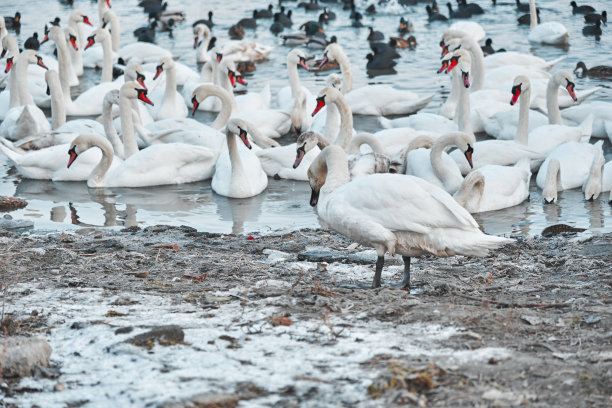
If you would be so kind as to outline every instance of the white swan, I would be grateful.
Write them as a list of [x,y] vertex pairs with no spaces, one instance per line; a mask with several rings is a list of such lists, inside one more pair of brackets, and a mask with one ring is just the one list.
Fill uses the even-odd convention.
[[151,93],[150,98],[155,104],[151,109],[152,116],[155,120],[159,120],[178,117],[186,117],[188,113],[188,109],[184,102],[182,97],[177,90],[175,64],[171,58],[165,57],[159,61],[156,69],[156,73],[153,79],[157,79],[162,72],[166,72],[165,90],[156,89]]
[[196,49],[196,59],[197,63],[203,63],[207,62],[211,59],[208,53],[208,47],[210,43],[211,38],[211,34],[210,30],[208,26],[204,24],[198,24],[193,27],[194,41],[194,49]]
[[75,86],[79,85],[80,82],[75,72],[71,63],[63,64],[58,63],[61,59],[71,62],[71,58],[69,48],[76,50],[78,47],[75,34],[69,34],[69,37],[66,37],[65,32],[61,27],[52,25],[50,28],[45,27],[45,35],[40,44],[42,44],[51,39],[56,44],[57,54],[57,70],[65,69],[68,72],[63,76],[63,81],[67,81],[65,87]]
[[155,63],[165,57],[172,58],[171,52],[162,47],[149,43],[136,41],[138,42],[131,43],[119,49],[117,52],[118,57],[123,59],[127,64],[133,59],[143,63]]
[[15,70],[13,78],[16,84],[19,97],[18,100],[21,106],[10,108],[7,112],[4,119],[0,125],[0,136],[12,140],[17,140],[27,136],[42,134],[50,131],[50,125],[42,110],[35,105],[27,85],[27,68],[28,64],[36,64],[46,69],[46,67],[41,57],[33,50],[24,50],[15,60],[13,69]]
[[603,141],[600,140],[593,145],[589,143],[573,142],[568,142],[561,145],[554,149],[548,156],[540,168],[536,180],[537,186],[543,190],[542,194],[545,203],[552,203],[557,201],[557,192],[574,188],[582,187],[586,182],[592,166],[593,160],[597,158],[602,152]]
[[[116,51],[118,50],[120,34],[120,26],[116,15],[112,10],[108,10],[105,14],[102,20],[102,29],[108,30],[110,24],[111,52],[111,61],[116,62],[118,57]],[[103,68],[105,63],[104,55],[104,51],[102,47],[97,45],[84,49],[82,53],[83,65],[86,68]],[[86,47],[87,42],[85,44]]]
[[98,147],[102,152],[102,158],[87,179],[87,185],[94,188],[103,187],[143,187],[194,182],[211,177],[214,169],[214,154],[208,149],[204,147],[178,143],[154,145],[131,156],[114,168],[110,168],[113,156],[113,149],[111,143],[106,139],[98,135],[80,135],[70,145],[68,167],[70,167],[80,155],[93,147]]
[[531,42],[539,43],[549,45],[568,45],[570,36],[566,28],[561,23],[555,22],[547,22],[540,24],[538,24],[536,9],[535,0],[529,0],[530,16],[530,31],[527,39]]
[[[226,126],[226,139],[228,150],[222,153],[217,160],[216,167],[212,181],[211,186],[214,192],[227,197],[236,198],[246,198],[255,196],[261,193],[267,186],[268,180],[259,160],[255,154],[251,151],[251,145],[247,137],[248,126],[245,122],[238,119],[231,119]],[[238,147],[236,139],[238,136],[245,146]]]
[[530,162],[529,158],[523,158],[513,166],[486,165],[471,172],[466,176],[462,184],[453,197],[461,205],[471,213],[476,213],[499,210],[517,205],[529,198],[529,186],[531,175]]
[[241,40],[228,41],[223,45],[219,47],[220,51],[226,59],[236,62],[265,60],[273,50],[273,46],[266,45],[245,39]]
[[277,95],[277,104],[279,109],[292,112],[292,123],[298,135],[304,129],[308,129],[313,120],[310,114],[316,105],[315,99],[309,90],[301,85],[299,77],[298,68],[300,66],[305,69],[310,70],[306,63],[306,57],[303,51],[298,49],[292,49],[287,56],[287,73],[290,85],[280,89]]
[[610,192],[609,200],[612,204],[612,160],[606,163],[603,154],[603,152],[597,151],[590,170],[588,178],[583,187],[583,190],[586,200],[592,200],[597,199],[602,192]]
[[463,181],[463,177],[459,168],[453,159],[443,152],[450,146],[456,146],[464,155],[468,164],[472,166],[473,145],[476,143],[474,137],[464,132],[452,132],[441,136],[435,140],[431,149],[420,148],[408,152],[404,159],[406,164],[405,174],[419,177],[443,189],[453,195],[459,188]]
[[402,254],[405,265],[402,288],[410,288],[410,257],[430,254],[447,257],[460,254],[482,256],[489,250],[511,242],[511,239],[485,235],[469,213],[463,208],[445,191],[417,177],[391,174],[375,174],[359,178],[349,182],[347,159],[343,150],[337,146],[328,146],[309,167],[309,176],[312,192],[310,204],[317,207],[318,217],[332,229],[361,244],[374,247],[378,257],[372,287],[380,287],[385,252]]
[[[212,56],[202,67],[199,79],[187,81],[183,86],[181,93],[186,105],[189,106],[192,96],[194,90],[200,86],[207,84],[213,84],[218,85],[218,72],[219,64],[222,59],[222,54],[218,53],[213,49],[210,54]],[[206,103],[200,103],[198,106],[198,110],[207,111],[218,111],[221,109],[216,100],[207,100]],[[206,27],[203,23],[202,26]]]
[[416,112],[425,107],[432,100],[433,94],[422,98],[410,91],[404,90],[398,90],[388,85],[381,84],[377,85],[369,85],[352,91],[352,72],[350,62],[343,49],[339,44],[333,43],[327,46],[325,50],[322,65],[329,60],[334,60],[338,61],[343,77],[342,89],[353,114],[372,115],[378,116],[383,115],[408,115]]
[[589,103],[571,107],[561,111],[561,116],[564,123],[571,126],[576,126],[585,120],[589,115],[593,115],[594,119],[592,133],[592,137],[603,138],[608,137],[612,142],[612,133],[608,132],[607,128],[612,129],[612,103],[601,101],[594,101]]

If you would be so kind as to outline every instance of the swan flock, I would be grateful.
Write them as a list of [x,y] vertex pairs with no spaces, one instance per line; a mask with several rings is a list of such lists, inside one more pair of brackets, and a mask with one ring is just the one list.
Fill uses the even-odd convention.
[[[529,198],[532,179],[542,192],[543,205],[557,205],[562,190],[582,189],[586,201],[612,190],[603,146],[612,138],[612,102],[586,100],[601,88],[585,89],[561,57],[553,61],[513,50],[494,50],[476,16],[487,12],[490,19],[503,5],[484,8],[463,2],[446,17],[429,7],[413,12],[413,20],[422,19],[427,30],[439,32],[439,46],[402,38],[419,26],[401,17],[398,36],[387,41],[382,32],[360,28],[360,18],[351,16],[353,29],[372,50],[360,67],[348,49],[354,49],[340,33],[328,39],[326,33],[330,10],[317,21],[298,22],[299,15],[270,7],[227,28],[208,11],[208,19],[189,21],[179,12],[156,6],[148,13],[151,24],[134,31],[135,40],[122,33],[115,2],[97,0],[97,14],[76,10],[51,22],[39,22],[43,40],[33,49],[22,49],[0,16],[0,87],[0,151],[25,179],[86,182],[89,188],[145,187],[211,180],[213,193],[238,200],[260,195],[278,178],[310,183],[310,201],[323,225],[377,252],[373,287],[381,287],[385,254],[402,256],[405,265],[400,288],[410,289],[410,257],[467,255],[481,256],[514,240],[482,233],[472,214],[517,206]],[[393,74],[402,57],[417,47],[427,52],[440,73],[447,74],[449,91],[439,108],[430,105],[436,94],[422,94],[384,82],[357,86],[365,68],[369,76]],[[537,11],[535,0],[529,0],[528,42],[542,46],[568,47],[572,39],[564,25]],[[269,82],[254,91],[246,79],[260,64],[268,64],[275,46],[286,48],[286,71],[276,73],[286,86],[276,91]],[[179,25],[193,23],[193,38],[174,37],[174,41],[193,45],[194,55],[178,55],[152,41]],[[261,43],[248,36],[264,24],[270,25],[275,43]],[[379,119],[379,129],[367,133],[355,128],[363,115]],[[323,77],[317,88],[299,78],[314,73]],[[591,70],[604,79],[609,66]],[[575,69],[587,74],[582,61]],[[292,26],[304,32],[287,34]],[[146,8],[162,2],[148,0]],[[208,123],[205,112],[216,116]]]

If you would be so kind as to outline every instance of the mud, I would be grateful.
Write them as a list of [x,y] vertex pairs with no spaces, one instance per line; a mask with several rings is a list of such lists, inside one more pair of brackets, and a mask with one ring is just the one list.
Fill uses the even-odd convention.
[[[0,264],[3,304],[2,332],[6,335],[44,335],[53,348],[50,369],[60,372],[51,378],[42,375],[17,381],[6,379],[0,387],[1,406],[101,406],[111,401],[122,406],[198,406],[198,399],[208,400],[218,395],[233,402],[227,406],[302,407],[345,406],[451,406],[608,407],[612,405],[612,235],[564,233],[548,238],[516,236],[517,241],[483,258],[465,257],[412,259],[412,293],[386,286],[379,289],[350,289],[346,284],[369,284],[373,276],[375,253],[326,230],[303,230],[276,235],[225,235],[202,233],[188,227],[155,226],[142,230],[131,228],[120,231],[84,229],[68,234],[47,234],[0,230]],[[167,324],[182,333],[180,337],[148,338],[145,348],[126,342]],[[387,258],[382,282],[399,283],[403,269],[401,258]]]

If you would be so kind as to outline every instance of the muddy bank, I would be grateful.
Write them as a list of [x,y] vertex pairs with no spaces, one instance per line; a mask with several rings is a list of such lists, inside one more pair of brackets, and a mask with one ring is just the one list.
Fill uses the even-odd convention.
[[[241,406],[293,407],[350,406],[514,406],[547,407],[551,406],[600,407],[612,405],[612,306],[612,235],[568,234],[549,237],[522,238],[485,258],[459,257],[444,259],[430,257],[412,260],[412,293],[389,287],[374,290],[350,289],[340,284],[372,282],[375,253],[326,230],[304,230],[278,235],[225,235],[202,233],[188,227],[156,227],[118,231],[85,229],[69,234],[38,235],[0,230],[0,267],[4,310],[3,331],[10,335],[39,335],[45,337],[53,349],[50,366],[25,379],[4,379],[0,390],[5,406],[102,406],[111,402],[118,406]],[[402,258],[387,258],[382,282],[399,282],[402,271]]]

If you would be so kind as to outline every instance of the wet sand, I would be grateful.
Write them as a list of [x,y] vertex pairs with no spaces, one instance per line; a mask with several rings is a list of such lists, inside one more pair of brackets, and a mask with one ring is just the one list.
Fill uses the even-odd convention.
[[[341,286],[348,283],[370,284],[373,274],[375,253],[329,231],[308,229],[275,235],[226,235],[203,233],[188,227],[155,226],[141,230],[132,227],[121,231],[83,229],[73,233],[40,235],[0,230],[0,252],[4,308],[4,324],[8,334],[43,335],[53,349],[48,372],[21,380],[6,380],[0,387],[5,406],[101,406],[111,402],[120,406],[262,406],[287,407],[356,406],[478,406],[601,407],[612,405],[612,321],[612,235],[585,233],[530,238],[516,237],[517,241],[483,258],[466,257],[413,259],[411,293],[394,288],[354,289]],[[168,330],[182,332],[176,341],[150,341],[139,346],[125,342],[155,326],[176,325]],[[382,282],[399,282],[403,270],[400,257],[387,259]]]

